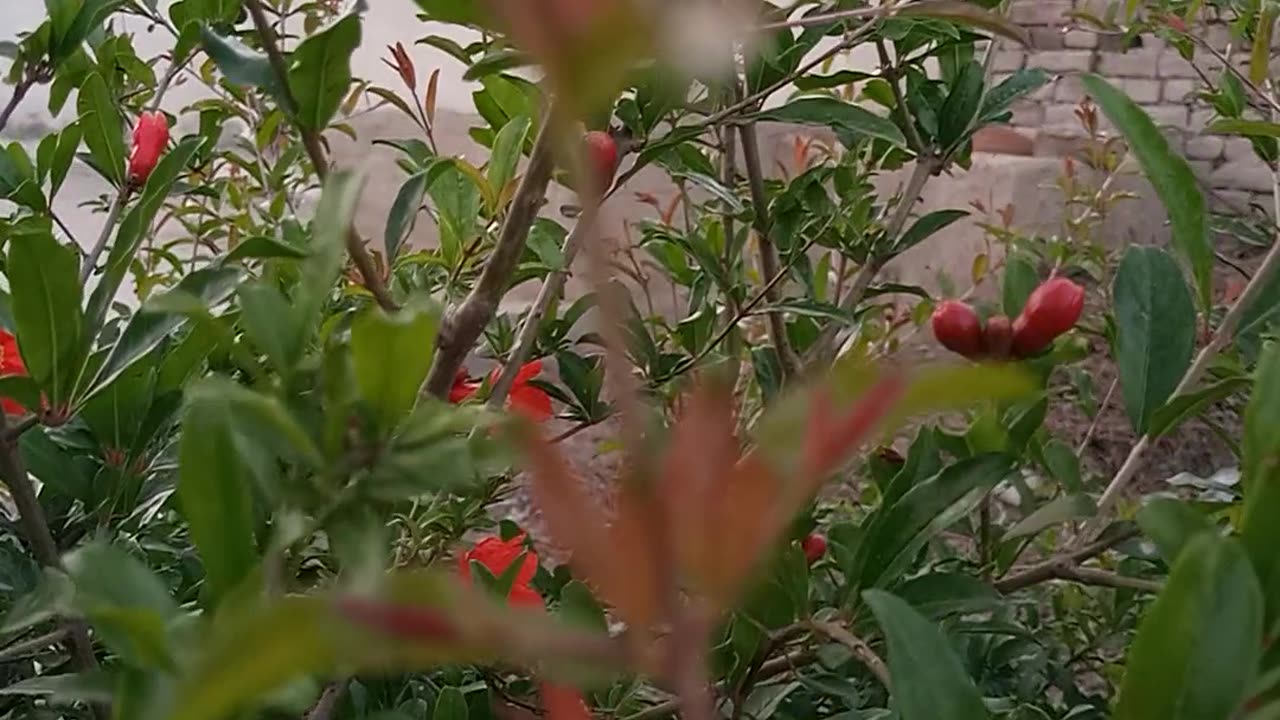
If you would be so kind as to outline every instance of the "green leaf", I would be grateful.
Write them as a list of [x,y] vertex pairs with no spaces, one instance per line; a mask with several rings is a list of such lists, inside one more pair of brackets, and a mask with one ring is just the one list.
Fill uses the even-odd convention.
[[1098,75],[1086,75],[1083,79],[1086,89],[1096,101],[1107,117],[1121,132],[1169,214],[1175,247],[1189,265],[1195,279],[1201,306],[1207,312],[1212,306],[1212,270],[1214,260],[1209,238],[1206,202],[1194,174],[1186,160],[1170,147],[1165,136],[1141,107]]
[[1245,413],[1244,434],[1242,446],[1242,468],[1245,500],[1241,534],[1242,541],[1249,554],[1261,583],[1267,600],[1267,617],[1273,621],[1280,613],[1280,531],[1280,525],[1275,522],[1280,503],[1280,443],[1276,431],[1280,417],[1280,344],[1270,343],[1259,360],[1254,390]]
[[327,28],[309,37],[301,43],[293,54],[288,76],[290,89],[297,106],[297,121],[304,130],[320,131],[325,129],[347,95],[351,79],[350,61],[352,53],[360,45],[361,29],[359,16],[353,13],[347,15]]
[[293,260],[305,258],[308,254],[305,250],[289,243],[275,238],[263,235],[255,235],[239,243],[221,258],[223,263],[239,262],[245,260],[289,259]]
[[115,240],[108,253],[105,267],[90,297],[86,310],[86,319],[91,336],[95,336],[105,321],[107,313],[121,284],[133,263],[142,244],[151,231],[151,226],[178,178],[186,169],[187,165],[204,144],[204,137],[188,136],[162,158],[146,181],[139,200],[121,221]]
[[925,0],[902,7],[897,13],[897,17],[921,17],[944,20],[957,24],[969,26],[1004,36],[1026,46],[1031,46],[1031,39],[1028,31],[1000,14],[984,9],[981,4],[956,0]]
[[271,452],[292,462],[303,464],[314,470],[322,467],[324,460],[318,448],[300,424],[276,398],[250,389],[226,379],[216,376],[203,379],[188,389],[188,395],[197,399],[217,397],[217,403],[226,406],[236,421],[235,432],[260,447],[270,448]]
[[411,410],[434,357],[435,337],[440,320],[440,310],[433,305],[416,304],[390,315],[378,308],[370,308],[353,322],[351,344],[356,381],[362,396],[384,431],[395,427]]
[[120,186],[124,181],[126,151],[124,141],[124,127],[117,100],[113,97],[101,75],[93,71],[86,78],[78,90],[77,109],[84,142],[98,169],[115,185]]
[[44,229],[18,233],[9,238],[7,272],[12,296],[11,300],[19,347],[28,372],[45,393],[53,406],[58,407],[68,400],[84,360],[83,322],[77,252],[71,248],[60,244]]
[[1006,259],[1002,285],[1002,308],[1005,315],[1010,318],[1016,318],[1021,312],[1027,299],[1040,283],[1039,274],[1034,263],[1025,254],[1015,253]]
[[1181,394],[1172,398],[1152,414],[1148,430],[1152,437],[1160,437],[1171,432],[1187,420],[1199,414],[1210,406],[1233,395],[1249,386],[1249,379],[1241,377],[1234,377],[1223,379],[1193,392]]
[[514,48],[503,48],[488,53],[471,63],[463,75],[463,80],[474,81],[510,69],[530,65],[534,62],[529,55]]
[[345,240],[350,229],[363,184],[363,177],[351,171],[333,172],[326,181],[312,225],[314,236],[310,253],[300,267],[301,282],[294,299],[294,306],[301,323],[317,323],[321,312],[341,271],[345,255]]
[[65,127],[59,135],[57,145],[49,169],[49,180],[50,184],[49,197],[53,198],[59,191],[69,171],[82,139],[82,131],[78,122]]
[[258,557],[253,504],[241,444],[237,440],[236,416],[229,400],[215,391],[225,386],[198,384],[188,394],[183,420],[179,454],[178,500],[189,527],[189,533],[204,566],[206,578],[203,590],[206,606],[215,609],[220,598],[235,588],[256,566]]
[[978,115],[980,123],[988,123],[1008,110],[1014,102],[1048,83],[1051,78],[1047,72],[1039,68],[1019,70],[988,91],[983,99]]
[[900,253],[914,246],[957,221],[969,215],[967,211],[952,209],[931,212],[916,220],[901,236],[894,246],[894,253]]
[[15,142],[4,148],[0,148],[0,199],[10,200],[19,205],[24,206],[38,213],[44,213],[47,209],[47,204],[29,157],[21,144]]
[[109,704],[116,699],[114,678],[103,670],[97,670],[87,673],[75,673],[52,675],[38,675],[0,688],[0,695],[19,695],[48,696],[52,700],[63,703],[79,702]]
[[[131,319],[83,395],[82,401],[87,401],[151,351],[167,336],[181,327],[188,318],[182,314],[155,311],[145,304]],[[243,277],[243,270],[236,267],[212,267],[195,271],[182,279],[172,292],[191,298],[202,307],[219,304],[229,298]]]
[[98,636],[117,653],[137,667],[171,666],[173,661],[166,625],[178,615],[178,608],[164,583],[141,561],[117,546],[96,541],[68,555],[64,561],[75,588],[74,605],[93,625]]
[[576,580],[568,582],[560,591],[560,615],[573,624],[603,633],[608,633],[608,624],[604,610],[591,591],[584,583]]
[[260,88],[279,95],[279,81],[266,55],[243,44],[238,39],[222,36],[205,24],[199,29],[203,48],[229,82],[233,84]]
[[1091,498],[1084,494],[1063,495],[1041,506],[1006,531],[1003,541],[1035,535],[1052,526],[1073,520],[1091,517],[1096,511],[1096,506]]
[[[501,195],[503,190],[515,175],[532,122],[528,116],[519,116],[509,121],[498,133],[494,142],[487,169],[488,182],[495,194]],[[494,212],[500,208],[491,208]]]
[[1008,457],[998,454],[988,454],[960,461],[944,469],[933,477],[914,486],[889,508],[881,507],[867,520],[865,536],[855,554],[853,572],[859,579],[858,588],[884,587],[895,581],[916,554],[927,542],[959,520],[972,510],[985,494],[1011,471],[1012,463]]
[[1210,123],[1205,132],[1213,134],[1234,135],[1249,137],[1259,137],[1280,138],[1280,124],[1266,121],[1256,120],[1228,119],[1221,118]]
[[286,376],[294,367],[302,353],[302,325],[297,322],[288,300],[275,285],[259,281],[242,284],[237,290],[237,297],[241,310],[240,324],[254,344],[263,351],[276,369]]
[[389,264],[395,260],[399,253],[401,245],[413,229],[417,216],[421,209],[428,185],[428,170],[422,170],[410,176],[400,188],[390,210],[384,233],[384,249]]
[[457,687],[444,687],[437,697],[436,703],[432,715],[432,720],[468,720],[469,712],[465,697]]
[[1193,538],[1202,533],[1215,533],[1215,527],[1205,515],[1184,502],[1169,498],[1156,498],[1143,506],[1136,515],[1135,520],[1141,530],[1155,545],[1160,555],[1168,565],[1173,566],[1182,551]]
[[984,70],[981,63],[971,60],[961,68],[940,111],[938,139],[942,146],[949,149],[966,139],[983,98],[984,82]]
[[1159,247],[1130,246],[1118,269],[1113,289],[1117,329],[1116,356],[1127,413],[1134,428],[1139,434],[1146,433],[1155,411],[1165,403],[1178,384],[1190,363],[1195,341],[1196,313],[1181,270],[1171,256]]
[[891,702],[901,720],[982,720],[989,717],[979,691],[945,636],[938,626],[923,617],[902,600],[884,591],[866,590],[862,597],[875,615],[885,637],[888,649],[888,663],[891,679]]
[[898,127],[891,121],[852,103],[848,103],[829,97],[802,97],[776,108],[762,111],[751,116],[750,120],[786,122],[830,127],[838,133],[859,137],[863,136],[883,139],[899,146],[905,146],[906,141]]
[[1239,542],[1211,534],[1199,534],[1181,552],[1161,593],[1142,619],[1128,655],[1127,667],[1115,714],[1117,720],[1216,720],[1233,716],[1245,698],[1257,671],[1263,633],[1263,603],[1258,581]]

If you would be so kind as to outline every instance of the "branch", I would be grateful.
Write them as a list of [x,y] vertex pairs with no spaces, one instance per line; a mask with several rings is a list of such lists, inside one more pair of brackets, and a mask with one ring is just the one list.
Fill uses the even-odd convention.
[[330,720],[337,708],[349,684],[346,678],[332,683],[325,687],[321,695],[316,702],[304,715],[304,720]]
[[[9,488],[20,517],[23,532],[32,549],[32,554],[40,565],[45,568],[62,569],[60,553],[51,532],[43,509],[23,463],[16,436],[10,435],[7,416],[0,411],[0,476]],[[73,665],[77,670],[84,671],[95,669],[97,664],[87,630],[82,623],[68,621],[62,626],[69,637]]]
[[111,205],[99,236],[92,248],[84,258],[80,274],[80,281],[82,285],[87,282],[94,270],[98,260],[106,248],[111,236],[112,232],[116,226],[120,216],[132,193],[132,184],[127,181],[119,190]]
[[16,642],[0,651],[0,663],[21,659],[29,654],[41,651],[66,639],[70,634],[69,628],[64,626],[45,634],[27,640]]
[[1066,580],[1084,584],[1157,593],[1161,590],[1162,584],[1155,581],[1121,575],[1100,569],[1079,567],[1066,561],[1051,561],[1038,566],[1026,572],[997,581],[994,585],[995,589],[1003,594],[1008,594],[1021,589],[1050,580]]
[[[801,650],[788,655],[773,659],[762,664],[756,674],[756,681],[766,680],[795,669],[800,666],[807,665],[817,660],[817,652],[813,650]],[[675,714],[680,708],[680,701],[676,699],[671,699],[624,717],[620,720],[658,720]]]
[[436,342],[436,356],[425,386],[428,393],[442,399],[446,397],[458,370],[479,337],[496,312],[525,246],[529,230],[545,196],[554,168],[552,148],[556,122],[554,115],[549,112],[538,135],[527,166],[501,227],[498,240],[475,285],[462,303],[448,314],[441,327]]
[[538,295],[526,316],[519,330],[512,350],[497,381],[493,385],[488,402],[490,409],[496,410],[502,408],[521,367],[527,360],[535,342],[541,322],[551,305],[558,300],[572,264],[581,246],[591,234],[598,211],[598,204],[592,203],[586,207],[566,240],[562,253],[562,267],[552,271],[544,280]]
[[[771,238],[771,222],[768,212],[768,200],[763,179],[757,134],[754,123],[747,123],[739,126],[742,150],[754,214],[754,227],[756,231],[761,274],[765,279],[779,276],[780,262],[776,247]],[[799,370],[799,361],[787,334],[785,319],[781,311],[771,310],[768,314],[770,340],[777,351],[784,379],[794,378]],[[764,296],[772,305],[778,301],[778,294],[775,285],[771,283],[764,289]]]
[[[1170,396],[1175,398],[1189,391],[1200,379],[1221,349],[1233,339],[1235,330],[1245,311],[1259,294],[1280,266],[1280,238],[1269,249],[1262,263],[1241,293],[1227,311],[1211,339],[1200,351]],[[1143,458],[1154,439],[1149,433],[1143,435],[1133,447],[1121,467],[1103,493],[1097,504],[1097,514],[1078,538],[1087,540],[1105,519],[1108,512],[1116,502],[1141,465]],[[1280,171],[1273,170],[1273,201],[1280,212]]]
[[[288,83],[288,69],[274,32],[259,0],[245,0],[244,4],[252,17],[262,45],[280,85],[280,94],[290,117],[296,117],[296,103],[291,94]],[[392,311],[399,308],[390,295],[362,239],[353,226],[348,228],[346,239],[346,250],[361,276],[365,287],[384,310]],[[319,179],[323,182],[328,174],[328,165],[319,134],[294,122],[302,138],[304,147]]]
[[1138,528],[1132,528],[1077,549],[1072,550],[1035,565],[1030,566],[1016,574],[1007,576],[995,582],[993,587],[1003,594],[1009,594],[1051,579],[1060,578],[1060,569],[1065,566],[1072,566],[1089,560],[1126,541],[1139,535]]
[[[923,155],[917,160],[893,214],[885,227],[884,239],[895,242],[902,231],[929,178],[941,167],[941,161],[933,155]],[[841,311],[846,314],[852,313],[862,301],[872,281],[888,258],[871,254],[857,272],[847,293],[840,303]],[[824,328],[808,352],[806,363],[809,367],[822,365],[829,362],[840,327],[836,322],[830,322]]]
[[883,661],[864,640],[852,633],[843,626],[837,623],[814,620],[809,623],[812,628],[851,650],[855,658],[870,670],[880,683],[888,690],[891,686],[889,670]]
[[15,86],[12,96],[4,108],[0,112],[0,131],[3,131],[13,113],[35,83],[36,79],[35,74],[27,71]]

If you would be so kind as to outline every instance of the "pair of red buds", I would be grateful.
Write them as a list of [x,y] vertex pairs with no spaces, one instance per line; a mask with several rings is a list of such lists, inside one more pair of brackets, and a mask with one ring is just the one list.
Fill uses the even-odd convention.
[[967,303],[951,300],[942,302],[934,311],[931,322],[935,337],[946,348],[971,360],[987,359],[1000,360],[1011,358],[1020,359],[1032,356],[1044,350],[1058,337],[1074,327],[1083,309],[1084,289],[1066,278],[1054,277],[1040,285],[1029,297],[1020,315],[1011,323],[1008,317],[999,315],[988,318],[984,326],[975,310]]

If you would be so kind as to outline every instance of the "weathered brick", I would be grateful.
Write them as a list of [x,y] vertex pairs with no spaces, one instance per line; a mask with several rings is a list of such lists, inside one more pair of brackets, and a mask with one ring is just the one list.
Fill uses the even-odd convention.
[[1181,103],[1186,101],[1195,91],[1197,87],[1196,81],[1188,79],[1170,79],[1163,81],[1163,87],[1161,95],[1162,99],[1166,102]]
[[1058,157],[1077,154],[1087,146],[1088,141],[1080,129],[1064,126],[1062,127],[1047,127],[1040,130],[1035,137],[1035,156]]
[[1053,104],[1045,106],[1044,111],[1044,125],[1048,127],[1061,128],[1067,126],[1079,126],[1079,120],[1075,113],[1077,106],[1074,104]]
[[1238,160],[1225,163],[1217,168],[1210,177],[1210,183],[1214,187],[1261,192],[1269,192],[1272,187],[1272,176],[1270,170],[1261,161]]
[[[1125,33],[1115,32],[1108,32],[1096,35],[1096,44],[1095,49],[1100,52],[1115,53],[1122,53],[1134,49],[1133,40],[1127,37]],[[1144,37],[1143,48],[1148,47]]]
[[1125,53],[1105,53],[1099,55],[1098,73],[1108,77],[1156,77],[1159,57],[1157,53],[1140,50],[1135,50]]
[[1203,107],[1196,107],[1191,109],[1186,128],[1193,133],[1198,133],[1204,130],[1216,114],[1211,108]]
[[1042,68],[1051,72],[1086,72],[1091,69],[1093,58],[1093,53],[1087,51],[1071,50],[1062,50],[1046,52],[1034,53],[1028,59],[1028,66]]
[[1081,77],[1077,75],[1067,75],[1059,78],[1053,83],[1054,87],[1053,99],[1057,102],[1062,102],[1077,103],[1087,94]]
[[1020,50],[1010,48],[1010,49],[1001,48],[997,50],[992,62],[992,69],[996,72],[1007,72],[1017,70],[1022,68],[1026,59],[1026,53]]
[[1011,123],[1016,126],[1029,127],[1038,127],[1044,123],[1045,115],[1044,105],[1037,103],[1027,102],[1017,104],[1011,109],[1012,113]]
[[1015,2],[1010,9],[1010,19],[1014,22],[1021,25],[1065,25],[1067,14],[1071,12],[1073,8],[1070,0],[1025,0],[1021,2]]
[[1037,51],[1051,51],[1060,50],[1066,47],[1064,35],[1060,28],[1052,27],[1033,27],[1029,29],[1032,48]]
[[1073,29],[1066,32],[1063,36],[1063,43],[1066,48],[1075,49],[1093,49],[1098,47],[1099,41],[1098,33],[1086,30]]
[[1160,54],[1158,64],[1158,75],[1163,78],[1194,78],[1198,76],[1192,64],[1175,51],[1171,50],[1165,50]]
[[1117,81],[1120,88],[1134,101],[1141,104],[1151,104],[1159,102],[1161,98],[1161,84],[1159,80],[1153,79],[1131,78],[1124,78]]
[[1229,26],[1219,23],[1211,23],[1200,30],[1200,39],[1204,41],[1212,47],[1220,51],[1225,50],[1227,46],[1232,43],[1232,34]]
[[1210,195],[1210,204],[1211,210],[1219,212],[1242,212],[1246,211],[1250,202],[1250,194],[1246,191],[1226,189],[1214,189]]
[[1180,129],[1186,127],[1188,116],[1188,109],[1182,105],[1157,105],[1144,108],[1157,125],[1165,125]]
[[1224,155],[1228,161],[1244,160],[1255,157],[1254,149],[1251,142],[1246,139],[1238,137],[1230,137],[1225,139]]
[[1185,152],[1188,157],[1195,160],[1214,160],[1222,156],[1225,148],[1225,142],[1222,137],[1209,135],[1198,135],[1188,139],[1185,145]]

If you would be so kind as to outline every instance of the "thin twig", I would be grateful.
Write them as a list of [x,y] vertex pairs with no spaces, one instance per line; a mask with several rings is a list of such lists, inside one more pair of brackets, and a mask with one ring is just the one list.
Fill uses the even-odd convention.
[[1119,382],[1119,375],[1112,381],[1089,426],[1075,453],[1078,458],[1082,456],[1097,429],[1098,425],[1110,402]]
[[100,257],[105,250],[122,212],[132,193],[132,184],[127,183],[119,190],[110,207],[99,236],[94,245],[83,259],[80,275],[80,281],[83,285],[92,274]]
[[12,644],[0,650],[0,663],[22,659],[33,653],[41,651],[66,639],[70,634],[70,629],[64,626],[42,635]]
[[550,111],[543,121],[523,177],[520,182],[499,232],[498,240],[473,288],[463,302],[448,314],[438,334],[436,356],[425,385],[426,392],[444,400],[453,383],[458,370],[479,337],[496,312],[524,249],[531,225],[545,196],[554,169],[553,146],[558,120]]
[[[11,439],[7,416],[0,411],[0,476],[8,487],[18,511],[24,534],[31,547],[33,556],[42,567],[61,569],[62,563],[59,551],[51,532],[43,509],[24,465],[16,438]],[[63,626],[69,637],[73,665],[80,671],[92,670],[97,667],[90,638],[84,625],[78,622],[66,622]]]
[[0,131],[3,131],[12,115],[36,81],[34,73],[28,72],[17,83],[14,88],[13,94],[3,110],[0,110]]
[[336,710],[349,684],[348,679],[344,679],[328,684],[316,702],[304,715],[304,720],[329,720]]
[[1003,594],[1008,594],[1054,578],[1059,568],[1065,565],[1075,565],[1089,560],[1138,535],[1139,531],[1135,528],[1116,533],[1114,536],[1096,541],[1083,547],[1065,552],[1050,559],[1025,568],[1016,573],[997,580],[994,587]]
[[[768,209],[768,199],[764,183],[755,124],[748,123],[739,126],[743,157],[754,214],[754,221],[761,274],[765,278],[773,278],[779,275],[780,262],[776,247],[771,238],[772,224]],[[799,369],[799,360],[790,342],[783,313],[778,310],[771,310],[767,315],[770,340],[777,352],[784,380],[794,378]],[[765,288],[764,296],[772,305],[778,302],[777,288],[772,283]]]
[[551,305],[558,300],[569,273],[570,268],[581,246],[590,235],[598,212],[598,205],[593,203],[585,208],[565,242],[562,252],[562,266],[550,272],[545,279],[537,297],[523,320],[512,349],[498,379],[493,385],[488,402],[490,409],[500,409],[504,404],[522,365],[527,361],[535,343],[541,323]]
[[[288,67],[278,44],[275,32],[271,27],[260,0],[245,0],[244,4],[253,20],[261,43],[279,83],[281,99],[291,117],[296,117],[297,105],[288,88]],[[350,226],[346,236],[346,250],[361,276],[365,287],[384,310],[392,311],[399,308],[391,296],[372,258],[355,228]],[[323,182],[328,175],[328,164],[319,134],[295,122],[305,149],[319,179]]]
[[[1262,263],[1241,293],[1227,311],[1211,339],[1200,351],[1170,396],[1176,398],[1191,390],[1208,368],[1221,349],[1233,339],[1235,330],[1245,311],[1259,294],[1280,265],[1280,239],[1269,248]],[[1137,472],[1153,439],[1149,433],[1143,435],[1133,447],[1121,467],[1103,493],[1097,504],[1097,514],[1077,539],[1087,540],[1105,520],[1110,510]],[[1273,171],[1273,191],[1275,204],[1280,212],[1280,172]]]
[[918,154],[923,153],[926,146],[917,129],[914,120],[910,115],[905,95],[901,89],[898,69],[894,61],[890,58],[884,41],[877,39],[875,43],[881,68],[881,76],[890,86],[895,102],[893,112],[904,133],[909,149]]
[[[893,214],[885,227],[884,237],[890,242],[895,242],[905,225],[929,178],[939,169],[940,161],[932,155],[924,155],[917,160]],[[870,254],[854,276],[846,295],[840,301],[841,312],[845,314],[852,313],[864,297],[873,280],[885,260]],[[841,326],[833,322],[826,325],[807,353],[806,367],[821,366],[829,362],[835,339]]]
[[884,662],[865,641],[851,632],[842,625],[832,622],[813,620],[808,624],[814,629],[848,648],[853,654],[878,680],[887,689],[891,687],[890,673]]

